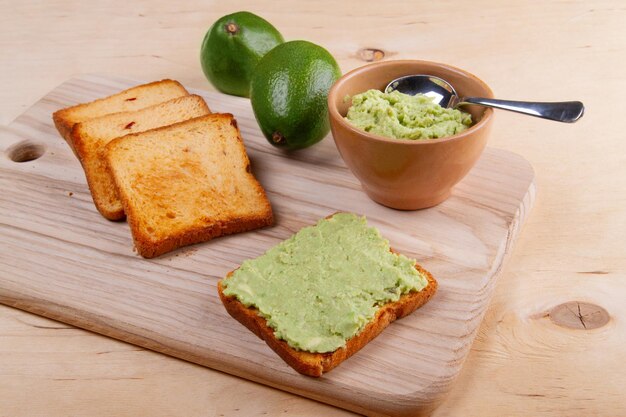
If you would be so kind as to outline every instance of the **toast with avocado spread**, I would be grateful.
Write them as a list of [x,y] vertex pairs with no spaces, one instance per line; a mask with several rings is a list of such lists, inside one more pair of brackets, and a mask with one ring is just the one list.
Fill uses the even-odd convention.
[[427,302],[436,293],[437,281],[413,260],[391,251],[389,244],[376,229],[368,226],[365,218],[349,213],[337,213],[305,228],[256,259],[248,260],[218,283],[218,293],[228,313],[262,339],[284,360],[299,373],[317,377],[339,365],[377,336],[393,321],[409,314]]

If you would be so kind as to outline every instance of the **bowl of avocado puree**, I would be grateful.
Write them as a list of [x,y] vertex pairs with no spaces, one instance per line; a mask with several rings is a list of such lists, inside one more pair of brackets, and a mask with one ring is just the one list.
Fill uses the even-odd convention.
[[414,96],[395,91],[388,93],[375,89],[371,89],[347,99],[352,101],[345,119],[354,126],[366,132],[390,138],[416,140],[441,138],[455,135],[468,129],[472,124],[471,114],[460,110],[442,107],[427,96],[420,94]]
[[374,62],[346,74],[333,85],[328,96],[328,107],[332,135],[341,156],[348,167],[360,182],[365,193],[376,202],[395,209],[412,210],[430,207],[443,202],[450,196],[453,188],[474,166],[486,145],[493,121],[493,109],[477,106],[466,106],[462,110],[443,108],[426,96],[420,95],[412,96],[395,91],[388,93],[382,92],[390,81],[406,75],[427,74],[439,77],[451,83],[460,95],[493,98],[492,90],[477,77],[459,68],[435,62],[412,60]]

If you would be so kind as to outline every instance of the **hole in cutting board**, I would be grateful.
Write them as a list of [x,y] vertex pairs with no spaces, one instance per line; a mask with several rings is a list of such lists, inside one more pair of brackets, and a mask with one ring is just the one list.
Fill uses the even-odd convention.
[[7,149],[6,153],[9,159],[10,159],[14,162],[20,163],[27,162],[40,158],[45,152],[45,148],[43,145],[39,144],[26,140],[14,145]]

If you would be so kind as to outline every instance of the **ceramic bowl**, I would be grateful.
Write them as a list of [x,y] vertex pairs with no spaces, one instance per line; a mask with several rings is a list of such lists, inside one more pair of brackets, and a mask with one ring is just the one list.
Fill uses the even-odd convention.
[[344,75],[334,84],[329,93],[328,102],[331,130],[336,145],[344,161],[362,185],[363,189],[371,199],[383,205],[397,209],[408,210],[420,209],[437,205],[450,196],[452,188],[468,173],[478,160],[485,146],[492,126],[493,110],[478,106],[463,106],[463,110],[472,114],[473,125],[462,133],[445,138],[416,140],[394,139],[368,133],[353,126],[344,118],[351,103],[346,98],[371,89],[383,90],[390,81],[401,76],[415,74],[427,74],[441,77],[452,84],[460,96],[493,97],[491,89],[477,77],[463,70],[441,63],[413,60],[399,60],[375,63],[358,68]]

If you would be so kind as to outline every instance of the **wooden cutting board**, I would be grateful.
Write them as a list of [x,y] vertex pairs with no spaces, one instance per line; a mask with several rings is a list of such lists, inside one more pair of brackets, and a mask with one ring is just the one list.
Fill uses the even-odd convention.
[[[134,253],[128,224],[105,221],[94,208],[81,166],[52,124],[51,113],[59,108],[111,94],[137,83],[129,80],[90,75],[74,78],[58,87],[0,132],[0,302],[118,339],[311,398],[370,415],[426,415],[442,399],[461,368],[489,302],[500,269],[531,206],[534,194],[534,175],[530,164],[518,155],[488,148],[473,171],[456,187],[451,198],[435,208],[419,211],[395,211],[370,201],[342,161],[331,138],[307,150],[288,155],[271,147],[260,134],[247,99],[200,91],[214,111],[233,113],[237,117],[255,174],[267,191],[275,212],[276,226],[188,247],[149,261]],[[393,324],[359,353],[319,380],[297,374],[260,340],[228,315],[217,297],[216,282],[244,260],[258,255],[303,227],[338,210],[365,214],[399,252],[415,258],[439,280],[440,289],[435,298],[422,309]]]

